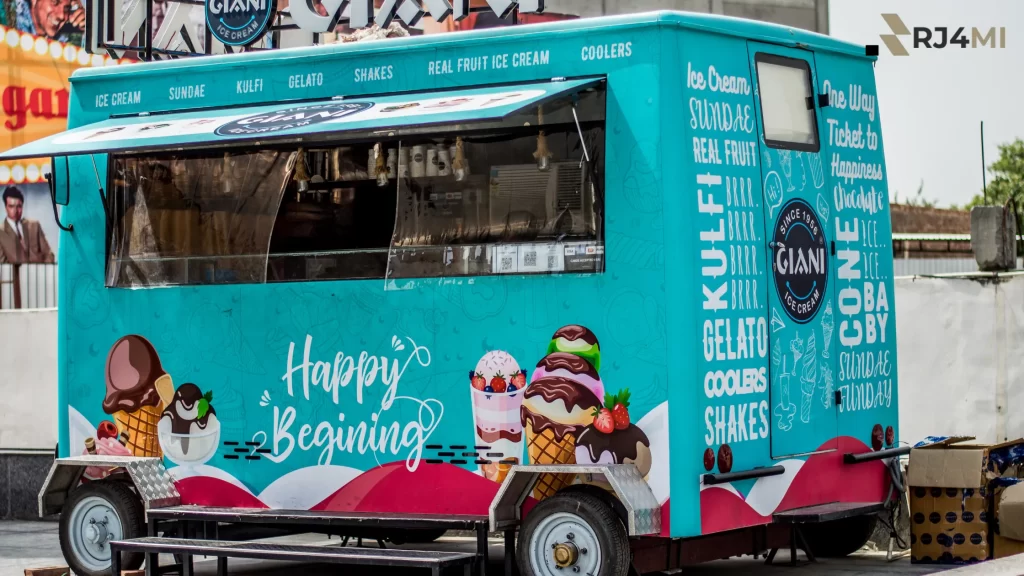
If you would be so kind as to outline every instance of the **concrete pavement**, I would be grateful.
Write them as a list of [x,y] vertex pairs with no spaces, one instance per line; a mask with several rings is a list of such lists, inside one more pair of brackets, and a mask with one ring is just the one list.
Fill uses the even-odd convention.
[[[25,568],[63,565],[57,534],[57,522],[44,522],[9,521],[0,523],[0,576],[22,576]],[[905,558],[890,563],[886,562],[884,553],[865,551],[844,559],[828,560],[798,569],[802,574],[819,574],[836,576],[885,575],[921,575],[934,573],[942,567],[913,565]],[[793,569],[783,565],[788,560],[788,552],[780,551],[775,566],[765,566],[761,559],[741,558],[712,562],[684,570],[686,576],[755,576],[780,574],[793,575]],[[297,564],[255,561],[232,560],[230,573],[234,576],[291,576],[299,572]],[[302,576],[324,576],[342,573],[354,576],[363,574],[381,576],[389,571],[379,569],[358,571],[337,566],[308,564],[301,567]],[[473,550],[472,538],[447,537],[427,547],[433,549],[458,549]],[[341,541],[314,534],[284,537],[286,542],[307,544],[339,545]],[[491,546],[491,574],[501,574],[503,547],[500,541],[494,539]],[[215,562],[198,561],[196,565],[197,576],[214,576],[216,567]],[[988,573],[983,569],[976,574]]]

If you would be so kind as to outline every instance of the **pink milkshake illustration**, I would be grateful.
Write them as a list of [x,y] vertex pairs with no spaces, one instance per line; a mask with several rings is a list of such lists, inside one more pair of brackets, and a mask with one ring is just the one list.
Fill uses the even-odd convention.
[[477,451],[481,460],[487,460],[479,466],[484,476],[497,482],[503,481],[511,466],[521,461],[523,433],[520,413],[527,381],[526,375],[512,356],[503,351],[492,351],[485,354],[469,374]]

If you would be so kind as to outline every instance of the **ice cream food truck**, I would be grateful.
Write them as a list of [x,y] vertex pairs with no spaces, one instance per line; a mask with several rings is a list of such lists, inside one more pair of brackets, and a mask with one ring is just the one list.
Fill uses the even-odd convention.
[[[710,559],[798,548],[817,555],[844,555],[859,548],[892,499],[887,461],[898,454],[895,325],[887,184],[872,56],[861,46],[783,26],[698,14],[656,13],[437,35],[85,69],[72,76],[68,131],[1,154],[0,158],[50,157],[54,213],[62,226],[59,277],[59,455],[38,498],[41,515],[60,514],[61,549],[75,574],[92,575],[157,563],[159,553],[172,553],[187,571],[196,556],[216,556],[221,570],[236,556],[488,571],[488,533],[503,535],[506,574],[613,576],[670,569]],[[292,547],[246,540],[256,529],[319,532],[368,541],[368,547]],[[478,534],[477,552],[426,551],[398,544],[428,543],[454,528]]]

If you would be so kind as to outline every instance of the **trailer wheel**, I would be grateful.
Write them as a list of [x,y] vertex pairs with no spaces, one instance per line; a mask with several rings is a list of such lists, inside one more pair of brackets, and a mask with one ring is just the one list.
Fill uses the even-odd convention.
[[[141,537],[145,534],[144,513],[141,501],[127,485],[117,482],[93,482],[74,489],[62,510],[59,525],[59,539],[63,556],[74,573],[80,576],[100,576],[109,574],[111,561],[110,541]],[[142,553],[123,553],[121,566],[126,570],[138,569],[142,565],[144,557]]]
[[847,556],[861,549],[870,538],[874,529],[877,519],[875,515],[865,515],[826,522],[810,526],[803,533],[808,545],[815,556],[827,558],[838,558]]
[[626,528],[613,509],[598,497],[584,492],[570,492],[557,494],[540,502],[529,513],[520,531],[517,549],[517,560],[522,576],[626,576],[629,571],[631,556]]

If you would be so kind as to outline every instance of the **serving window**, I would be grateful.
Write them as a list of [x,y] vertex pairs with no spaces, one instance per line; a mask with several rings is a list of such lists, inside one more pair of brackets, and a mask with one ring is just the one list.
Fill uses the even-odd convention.
[[600,87],[528,108],[497,121],[439,125],[345,135],[289,146],[110,156],[108,286],[123,287],[361,279],[386,279],[389,287],[404,287],[409,279],[514,274],[601,273],[604,269],[604,89]]
[[755,57],[765,142],[769,147],[814,152],[819,150],[818,133],[814,102],[814,94],[810,64],[804,60],[759,53]]

